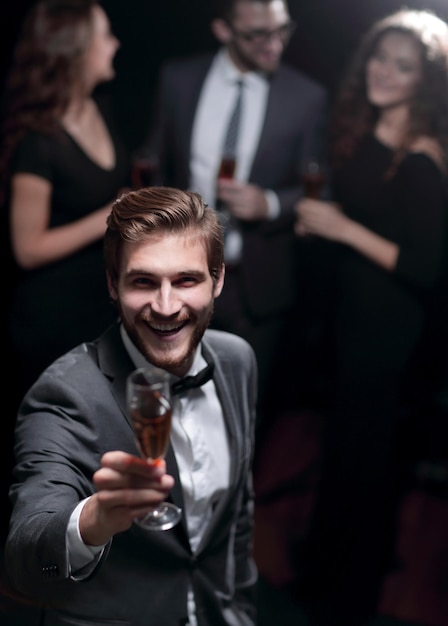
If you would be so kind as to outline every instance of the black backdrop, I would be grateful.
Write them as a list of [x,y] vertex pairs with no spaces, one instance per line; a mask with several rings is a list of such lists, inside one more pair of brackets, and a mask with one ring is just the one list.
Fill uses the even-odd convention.
[[[109,87],[113,92],[122,129],[131,148],[140,145],[146,131],[153,101],[158,69],[165,59],[216,48],[216,44],[209,30],[212,0],[104,0],[103,4],[111,20],[113,29],[122,44],[116,58],[117,77]],[[374,20],[404,5],[398,0],[289,0],[291,14],[298,24],[298,29],[285,54],[287,61],[322,81],[333,94],[350,55],[361,35]],[[2,82],[10,60],[11,51],[24,13],[33,4],[33,0],[0,0],[0,33],[3,51],[0,57],[0,78]],[[410,0],[405,5],[411,8],[427,8],[448,21],[448,0],[429,0],[425,2]]]
[[[125,138],[131,150],[142,144],[146,132],[154,97],[158,69],[165,59],[216,48],[216,44],[209,31],[211,0],[104,0],[103,4],[112,22],[112,27],[122,44],[116,58],[116,79],[106,87],[111,90],[116,104],[118,117]],[[313,76],[325,84],[333,97],[346,63],[361,35],[374,20],[400,8],[403,3],[398,0],[289,0],[291,14],[298,24],[298,29],[285,54],[285,60]],[[9,514],[9,503],[7,499],[10,465],[12,461],[12,437],[16,409],[14,393],[15,370],[8,356],[8,339],[5,334],[8,305],[2,307],[0,321],[2,354],[7,365],[2,412],[3,427],[0,448],[0,540],[6,531]],[[34,0],[0,0],[0,92],[22,18]],[[427,8],[448,21],[448,0],[429,0],[425,2],[408,0],[407,5],[411,8]],[[0,207],[0,248],[3,253],[8,246],[8,236],[5,221],[8,207]],[[3,265],[3,294],[9,297],[8,286],[8,266]]]

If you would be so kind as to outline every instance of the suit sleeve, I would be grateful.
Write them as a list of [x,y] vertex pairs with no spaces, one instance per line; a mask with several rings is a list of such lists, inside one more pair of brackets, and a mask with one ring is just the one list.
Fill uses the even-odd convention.
[[100,464],[100,454],[97,448],[95,430],[89,420],[82,417],[91,414],[92,410],[87,407],[89,399],[76,391],[63,379],[45,373],[26,396],[17,418],[15,453],[16,460],[10,493],[13,509],[6,549],[7,569],[13,583],[18,590],[32,597],[45,593],[49,580],[53,582],[69,578],[71,574],[66,537],[66,532],[71,514],[80,500],[92,494],[95,490],[91,478]]

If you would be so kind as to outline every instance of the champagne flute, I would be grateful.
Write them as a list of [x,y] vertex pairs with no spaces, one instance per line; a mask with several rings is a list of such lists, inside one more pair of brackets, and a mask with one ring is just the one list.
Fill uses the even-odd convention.
[[[127,378],[127,404],[138,446],[143,457],[156,462],[164,457],[168,448],[170,439],[172,412],[172,405],[170,399],[170,393],[169,374],[163,370],[153,367],[137,368]],[[181,509],[172,503],[164,502],[141,518],[134,520],[138,525],[149,530],[168,530],[177,524],[181,518]]]
[[223,155],[221,159],[218,171],[217,178],[233,179],[235,173],[236,165],[236,160],[234,155]]
[[326,175],[324,163],[321,158],[315,156],[311,156],[306,158],[302,161],[300,174],[305,196],[314,199],[321,199],[323,188],[326,181]]
[[[239,261],[241,254],[241,249],[242,243],[241,236],[238,225],[235,218],[226,205],[221,199],[216,198],[216,207],[220,213],[222,218],[222,222],[224,229],[224,257],[227,267]],[[217,174],[217,180],[222,179],[230,180],[234,178],[236,166],[236,158],[234,154],[227,153],[222,156]]]

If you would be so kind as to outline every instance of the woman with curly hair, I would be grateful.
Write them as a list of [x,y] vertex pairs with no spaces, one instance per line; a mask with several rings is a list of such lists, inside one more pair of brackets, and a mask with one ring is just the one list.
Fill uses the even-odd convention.
[[12,254],[17,267],[13,288],[10,316],[10,338],[20,374],[15,373],[15,379],[21,381],[20,395],[53,359],[81,341],[95,336],[108,320],[112,322],[115,316],[108,297],[104,274],[102,241],[111,204],[121,189],[127,187],[129,178],[129,155],[114,125],[112,111],[105,92],[95,88],[114,77],[113,60],[120,43],[111,32],[108,16],[95,0],[42,0],[34,5],[25,19],[15,49],[4,92],[1,132],[0,187],[3,202],[9,209]]
[[339,624],[359,626],[374,608],[386,560],[391,556],[387,549],[393,541],[392,523],[397,500],[393,497],[394,461],[399,460],[394,446],[398,428],[406,412],[407,382],[424,334],[440,283],[444,262],[447,219],[448,129],[448,25],[431,12],[402,9],[378,21],[365,36],[342,83],[331,124],[331,144],[333,197],[331,202],[304,198],[296,204],[297,221],[295,228],[298,237],[312,235],[312,239],[326,240],[336,260],[334,267],[335,305],[333,312],[335,411],[329,416],[324,429],[322,481],[305,553],[312,564],[307,583],[327,598],[332,616],[321,617],[325,626]]

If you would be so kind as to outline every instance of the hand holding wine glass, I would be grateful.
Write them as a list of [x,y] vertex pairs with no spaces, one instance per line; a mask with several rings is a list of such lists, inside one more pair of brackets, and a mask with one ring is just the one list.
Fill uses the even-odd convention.
[[[127,404],[138,446],[143,457],[154,462],[164,458],[169,445],[171,428],[172,410],[170,395],[169,374],[163,370],[153,367],[135,369],[127,378]],[[176,525],[181,519],[181,509],[173,504],[164,501],[161,505],[141,518],[136,519],[135,522],[142,527],[149,530],[167,530]]]
[[[317,155],[310,154],[302,159],[300,165],[300,181],[303,188],[303,200],[309,199],[316,200],[321,200],[323,190],[326,180],[326,173],[323,159]],[[297,217],[294,227],[295,233],[300,237],[309,240],[313,238],[303,218],[302,199],[295,206],[296,217]]]

